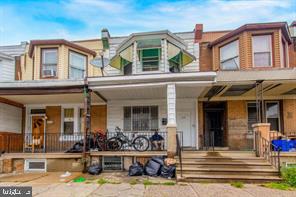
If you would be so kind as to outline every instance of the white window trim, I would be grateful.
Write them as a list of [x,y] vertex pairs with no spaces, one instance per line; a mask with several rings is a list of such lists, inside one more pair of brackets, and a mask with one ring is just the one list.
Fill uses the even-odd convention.
[[[26,172],[47,172],[47,159],[25,159],[24,170]],[[44,162],[45,164],[45,168],[43,169],[29,169],[29,162]]]
[[[80,123],[79,125],[80,117],[80,109],[83,107],[80,105],[62,105],[61,108],[61,132],[60,141],[76,141],[82,139],[83,139],[82,134],[81,136],[82,131],[80,131]],[[73,135],[65,135],[64,132],[64,109],[68,109],[69,108],[74,108],[74,128]]]
[[[239,39],[235,39],[237,40],[234,40],[230,42],[229,42],[221,47],[219,49],[220,62],[220,66],[221,70],[239,70],[240,68],[240,51],[239,46],[240,42],[239,44]],[[236,69],[224,69],[222,66],[221,50],[224,46],[228,45],[234,43],[232,42],[237,42],[238,56],[237,54],[238,60],[238,68]],[[236,56],[234,57],[228,59],[228,60],[236,58]]]
[[[253,68],[258,68],[273,67],[273,52],[272,48],[273,50],[272,39],[272,35],[270,34],[265,34],[261,35],[252,35],[252,60]],[[268,66],[269,65],[264,66],[260,67],[262,66],[256,66],[254,62],[254,43],[253,45],[254,41],[253,38],[256,36],[265,36],[263,35],[268,36],[270,36],[270,44],[271,48],[270,53],[270,63],[272,63]]]
[[75,55],[83,56],[85,59],[84,72],[83,70],[84,76],[85,78],[86,74],[87,62],[87,56],[84,55],[80,53],[73,51],[70,50],[69,53],[69,79],[74,79],[76,78],[72,78],[70,77],[71,69],[74,68],[79,69],[77,68],[73,66],[72,66],[70,62],[71,62],[71,56],[72,54]]
[[278,116],[277,119],[278,117],[279,131],[277,132],[281,132],[281,116],[280,112],[281,114],[280,107],[280,102],[278,101],[265,101],[265,117],[266,123],[268,121],[267,112],[267,104],[270,103],[277,103],[278,105]]

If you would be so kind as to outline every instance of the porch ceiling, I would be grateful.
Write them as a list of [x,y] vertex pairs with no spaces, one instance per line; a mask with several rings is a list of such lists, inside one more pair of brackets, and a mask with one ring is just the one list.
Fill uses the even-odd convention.
[[[4,96],[6,95],[1,95],[1,97],[11,100],[18,103],[25,104],[64,104],[79,103],[83,103],[84,101],[83,97],[84,98],[82,93],[74,93],[70,94],[64,94],[44,95],[10,95]],[[96,95],[92,93],[91,98],[93,103],[103,103],[104,101]]]
[[[106,88],[97,90],[93,90],[98,93],[102,96],[107,100],[124,100],[145,99],[165,99],[167,96],[167,86],[165,85],[155,85],[151,86],[148,85],[140,87],[135,87],[113,88]],[[176,85],[176,97],[179,98],[197,98],[203,91],[205,87],[204,86],[190,85],[184,85],[178,84],[180,85]]]
[[[210,98],[210,100],[228,100],[235,99],[233,100],[240,99],[256,99],[256,93],[255,82],[251,81],[246,82],[226,83],[218,82],[215,86],[207,89],[204,94],[204,98]],[[263,81],[263,97],[266,99],[283,99],[296,98],[296,80],[274,80],[272,81]]]

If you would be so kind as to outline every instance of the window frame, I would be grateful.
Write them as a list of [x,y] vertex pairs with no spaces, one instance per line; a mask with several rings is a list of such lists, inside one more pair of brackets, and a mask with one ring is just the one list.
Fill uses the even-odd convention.
[[281,44],[280,45],[281,49],[280,52],[281,50],[280,56],[281,54],[281,68],[289,68],[289,51],[288,44],[285,38],[283,37],[281,40]]
[[[79,105],[62,105],[61,108],[61,129],[60,133],[64,136],[75,136],[75,134],[81,134],[84,132],[80,130],[81,123],[78,121],[81,121],[80,114],[80,109],[83,109],[83,107]],[[74,109],[74,118],[73,116],[74,122],[73,129],[73,134],[65,134],[64,131],[64,109],[70,109],[70,108]]]
[[[234,70],[240,70],[240,49],[239,47],[240,43],[238,38],[236,39],[226,43],[219,47],[219,66],[221,70],[229,71]],[[225,62],[233,59],[238,58],[238,65],[237,69],[226,69],[222,67],[221,49],[226,46],[235,42],[236,42],[237,42],[237,45],[238,55],[234,57],[223,60],[223,62]]]
[[71,78],[70,75],[71,71],[71,67],[72,67],[70,63],[71,57],[71,53],[76,54],[82,56],[86,57],[85,58],[85,64],[84,73],[84,77],[80,79],[83,79],[88,76],[88,56],[86,55],[70,49],[68,51],[68,79],[73,79],[73,80],[77,79],[75,80],[79,79],[78,80],[81,78]]
[[278,120],[278,125],[279,131],[277,132],[281,132],[281,110],[280,101],[275,101],[269,100],[271,101],[265,101],[264,105],[265,109],[265,119],[266,123],[268,123],[267,110],[267,104],[270,103],[277,103],[278,107],[277,106],[278,114],[277,118]]
[[[57,79],[58,77],[58,67],[59,61],[58,63],[59,59],[59,48],[57,47],[48,47],[46,48],[40,48],[40,79]],[[44,51],[51,51],[55,50],[57,54],[56,57],[57,55],[56,64],[56,75],[54,76],[44,76],[43,73],[43,69],[44,63],[43,65],[44,55],[43,57]]]
[[[252,50],[252,60],[253,68],[269,68],[273,67],[273,35],[272,33],[269,33],[265,34],[252,34],[251,40]],[[255,60],[254,43],[254,37],[258,37],[256,36],[269,36],[270,40],[270,65],[258,66],[255,65]]]
[[[157,109],[157,127],[156,129],[159,129],[160,124],[159,123],[159,106],[157,105],[145,105],[141,106],[124,106],[123,109],[123,125],[124,131],[132,132],[143,131],[154,131],[155,129],[155,128],[151,128],[151,109],[152,107],[156,107]],[[133,125],[133,109],[136,108],[143,108],[145,107],[149,107],[149,128],[146,130],[134,130]],[[126,130],[125,127],[125,108],[130,108],[130,130]]]
[[[149,73],[158,72],[160,71],[161,59],[162,48],[155,47],[153,48],[141,48],[136,50],[138,50],[139,60],[141,67],[141,72],[144,73]],[[143,59],[142,55],[143,57],[142,53],[143,55],[143,50],[148,50],[151,49],[157,49],[158,51],[158,65],[157,70],[149,70],[145,71],[143,65],[143,60],[141,59]]]

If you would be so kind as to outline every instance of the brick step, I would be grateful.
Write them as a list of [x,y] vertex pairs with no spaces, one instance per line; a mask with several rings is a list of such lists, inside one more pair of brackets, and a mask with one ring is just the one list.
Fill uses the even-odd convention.
[[234,175],[224,174],[222,175],[210,174],[205,175],[201,174],[184,174],[184,172],[182,178],[179,173],[177,176],[177,181],[184,182],[229,182],[233,181],[252,182],[250,183],[259,182],[266,182],[281,181],[282,179],[277,176],[273,176],[245,175]]

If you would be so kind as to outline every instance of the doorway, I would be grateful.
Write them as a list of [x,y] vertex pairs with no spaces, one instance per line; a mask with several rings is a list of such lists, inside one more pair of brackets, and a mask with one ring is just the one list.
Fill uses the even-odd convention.
[[206,148],[213,147],[226,147],[227,143],[227,138],[225,125],[225,108],[226,104],[223,102],[206,102],[208,103],[204,103],[204,107],[205,125],[204,141],[204,145]]
[[178,131],[182,131],[183,137],[183,144],[181,144],[185,147],[192,147],[192,140],[191,123],[191,113],[189,112],[177,112],[177,129]]
[[43,150],[44,149],[45,131],[45,119],[44,115],[32,115],[31,120],[31,125],[32,133],[31,144],[32,152],[39,151]]

